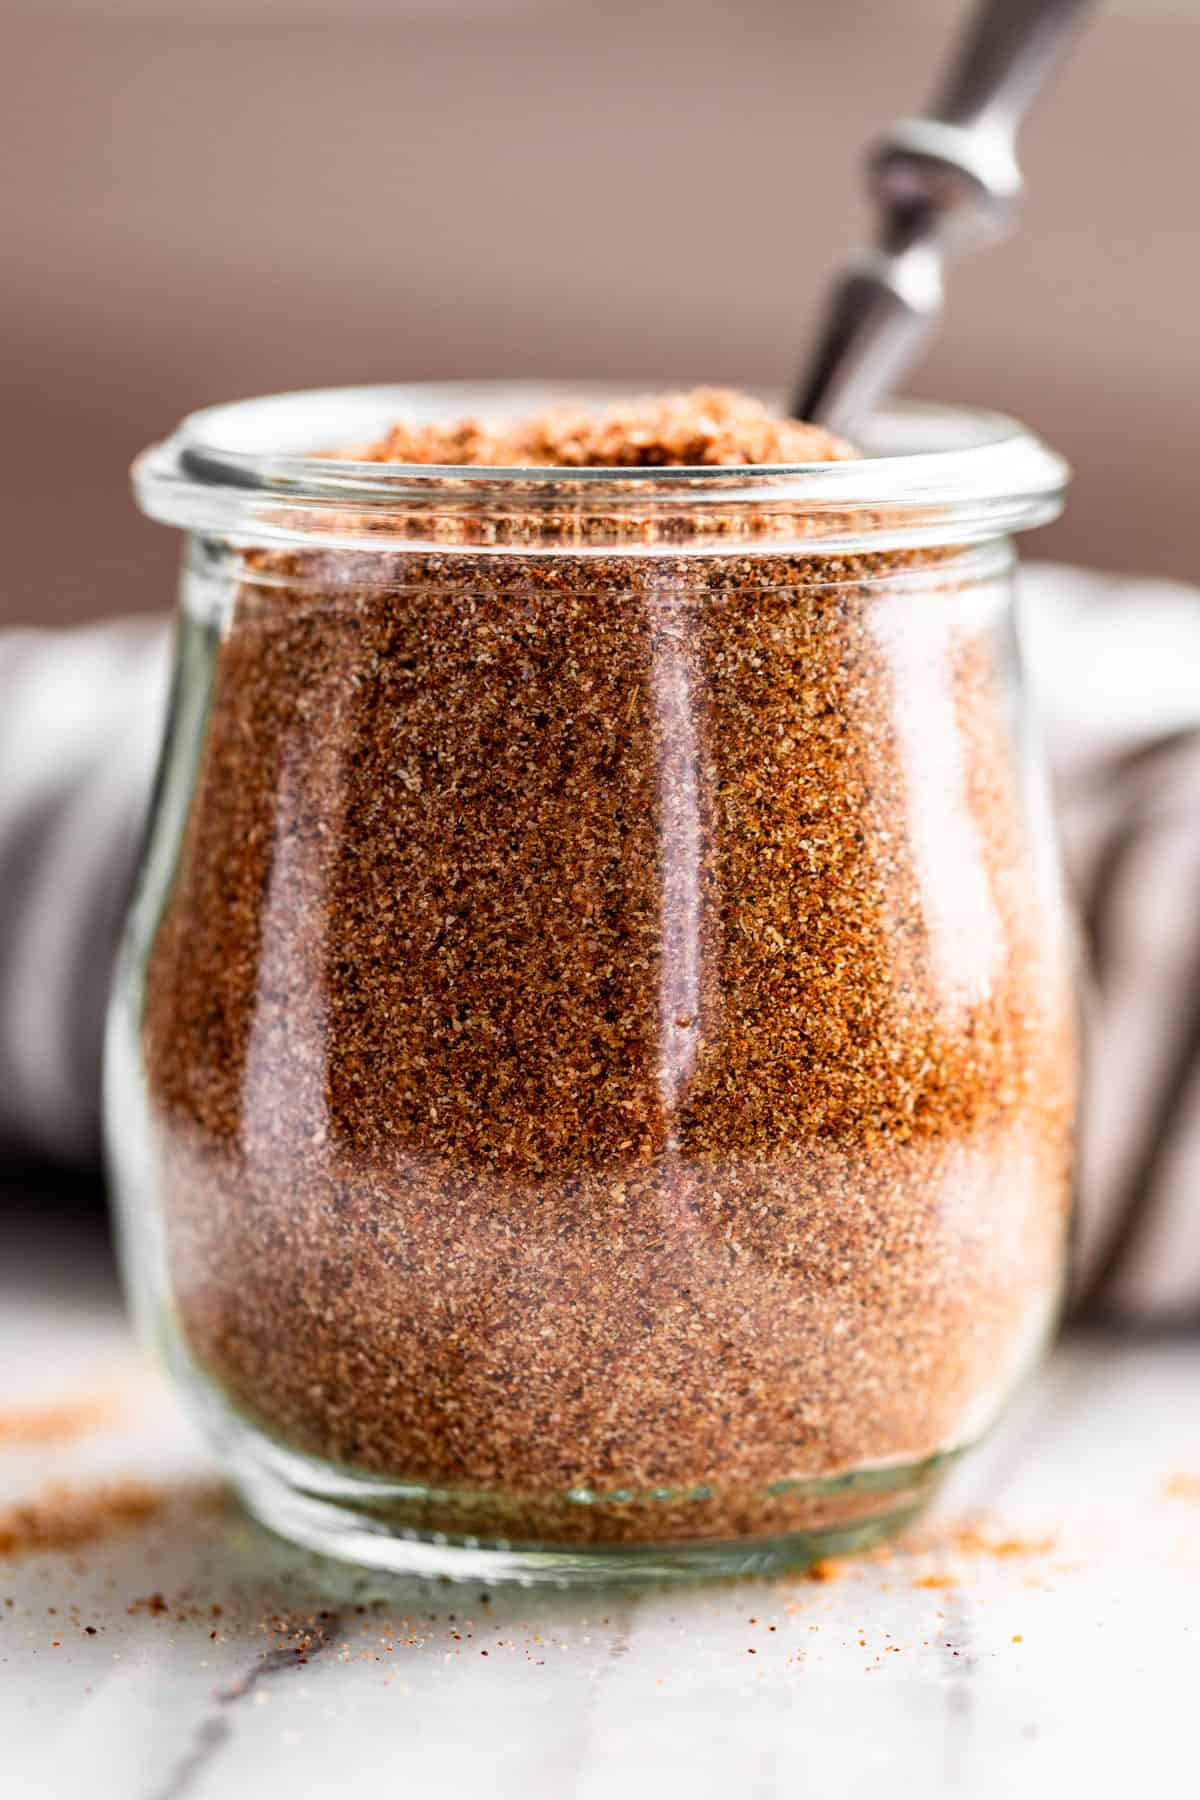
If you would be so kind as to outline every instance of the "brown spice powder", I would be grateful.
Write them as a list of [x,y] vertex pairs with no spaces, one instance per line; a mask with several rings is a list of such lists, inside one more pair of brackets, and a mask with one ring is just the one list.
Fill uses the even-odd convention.
[[[1074,1056],[1064,959],[1032,874],[1001,659],[972,558],[943,552],[800,556],[783,552],[550,555],[414,550],[380,548],[249,555],[223,642],[189,825],[147,975],[144,1040],[177,1319],[190,1354],[242,1412],[307,1453],[440,1490],[407,1524],[554,1542],[727,1537],[816,1527],[892,1509],[905,1494],[858,1488],[815,1499],[794,1482],[926,1456],[967,1436],[1027,1356],[1057,1292],[1067,1201]],[[767,453],[704,400],[690,426],[680,402],[657,440],[651,415],[527,422],[516,435],[575,460],[645,462],[690,458],[729,462]],[[467,427],[420,442],[401,428],[375,454],[502,461],[513,451]],[[966,895],[938,891],[967,867]]]

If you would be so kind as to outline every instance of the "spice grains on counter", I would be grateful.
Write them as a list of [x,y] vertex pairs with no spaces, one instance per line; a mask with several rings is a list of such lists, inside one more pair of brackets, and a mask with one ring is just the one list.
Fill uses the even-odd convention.
[[[972,551],[796,552],[739,519],[727,548],[689,552],[686,518],[672,519],[670,542],[576,548],[375,545],[250,552],[241,559],[178,869],[147,968],[144,1049],[177,1328],[195,1364],[249,1420],[306,1454],[438,1491],[412,1523],[549,1543],[715,1539],[821,1527],[873,1503],[859,1494],[819,1494],[809,1481],[956,1447],[985,1421],[1054,1312],[1067,1210],[1075,1056],[1064,962],[1036,880],[995,616],[994,579]],[[553,413],[511,429],[403,427],[364,454],[413,462],[584,466],[809,461],[848,453],[824,432],[772,420],[751,402],[702,392],[594,415]]]

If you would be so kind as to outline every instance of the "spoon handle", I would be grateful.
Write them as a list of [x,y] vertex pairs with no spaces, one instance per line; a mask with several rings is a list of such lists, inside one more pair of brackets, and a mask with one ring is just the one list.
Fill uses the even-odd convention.
[[1041,85],[1066,50],[1073,28],[1093,0],[995,0],[977,12],[930,111],[932,117],[950,124],[969,128],[986,122],[1012,136]]
[[924,116],[901,121],[869,151],[868,184],[879,214],[875,245],[853,257],[835,287],[823,332],[795,396],[794,414],[848,433],[868,415],[911,365],[943,307],[943,266],[950,253],[1004,234],[1022,185],[1015,155],[1016,129],[1041,85],[1066,51],[1093,0],[983,0],[933,105]]

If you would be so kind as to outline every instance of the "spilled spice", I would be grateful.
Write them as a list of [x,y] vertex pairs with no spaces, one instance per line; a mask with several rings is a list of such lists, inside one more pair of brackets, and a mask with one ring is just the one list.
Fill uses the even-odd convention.
[[136,1532],[176,1514],[184,1520],[222,1512],[230,1504],[228,1491],[222,1484],[205,1481],[181,1483],[177,1486],[157,1486],[135,1478],[122,1478],[81,1485],[59,1482],[51,1483],[30,1499],[0,1507],[0,1558],[17,1558],[34,1554],[69,1551]]
[[[990,1558],[1001,1561],[1034,1558],[1054,1553],[1060,1546],[1054,1536],[1022,1537],[991,1531],[979,1514],[969,1517],[910,1528],[898,1536],[856,1553],[853,1558],[835,1557],[823,1559],[803,1572],[803,1579],[824,1581],[840,1579],[849,1572],[861,1572],[872,1566],[910,1563],[916,1557]],[[917,1589],[951,1589],[961,1585],[962,1575],[957,1572],[938,1570],[913,1577],[912,1586]]]
[[[1055,1306],[1067,1208],[1075,1056],[1064,947],[1028,835],[990,554],[941,550],[833,555],[755,543],[756,513],[743,507],[725,551],[689,550],[686,511],[654,523],[614,513],[609,543],[539,552],[540,515],[505,520],[506,550],[462,547],[472,530],[455,514],[442,547],[407,548],[379,529],[375,547],[235,553],[191,813],[146,976],[143,1047],[175,1312],[186,1354],[239,1412],[307,1454],[429,1488],[387,1514],[396,1526],[555,1543],[744,1537],[881,1517],[925,1497],[932,1475],[813,1493],[809,1480],[928,1456],[978,1431],[1036,1347]],[[368,454],[381,459],[622,467],[846,456],[828,434],[771,420],[752,402],[704,394],[511,426],[399,427]]]
[[0,1410],[0,1449],[48,1446],[72,1442],[110,1425],[119,1413],[119,1402],[114,1394],[101,1394],[74,1401],[33,1408]]
[[1058,1548],[1057,1541],[1054,1537],[1024,1538],[1015,1536],[995,1537],[971,1525],[965,1525],[955,1529],[949,1537],[949,1548],[961,1555],[987,1556],[999,1560],[1030,1557],[1051,1553]]
[[165,1614],[169,1611],[168,1603],[162,1593],[157,1591],[149,1595],[135,1600],[127,1607],[127,1612],[132,1616],[143,1614],[158,1616]]
[[47,1487],[36,1499],[0,1508],[0,1557],[11,1558],[32,1554],[73,1550],[106,1538],[140,1529],[159,1515],[166,1501],[161,1491],[137,1480],[123,1480],[83,1489],[57,1484]]
[[804,1572],[805,1579],[815,1583],[829,1583],[840,1579],[844,1571],[844,1565],[839,1559],[829,1558],[820,1558],[811,1563]]

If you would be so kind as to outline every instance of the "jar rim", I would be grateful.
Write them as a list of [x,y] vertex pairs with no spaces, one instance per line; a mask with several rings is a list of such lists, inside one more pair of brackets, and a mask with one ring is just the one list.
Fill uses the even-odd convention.
[[[1069,475],[1067,463],[1018,422],[1000,413],[905,400],[881,408],[858,435],[860,459],[773,465],[576,468],[379,463],[316,455],[313,447],[370,442],[399,419],[419,422],[472,415],[491,422],[560,403],[605,404],[641,391],[632,382],[484,382],[368,386],[283,393],[209,407],[188,415],[170,438],[145,450],[132,465],[135,494],[144,513],[158,521],[246,543],[374,545],[407,510],[413,517],[400,536],[443,546],[537,549],[541,525],[553,518],[560,546],[564,516],[571,520],[578,549],[610,548],[604,525],[619,519],[622,550],[701,549],[746,550],[746,540],[767,531],[773,549],[787,549],[789,540],[826,552],[985,540],[1047,522],[1060,512]],[[525,527],[513,533],[502,526],[518,516]],[[733,514],[743,515],[737,531],[728,529]]]

